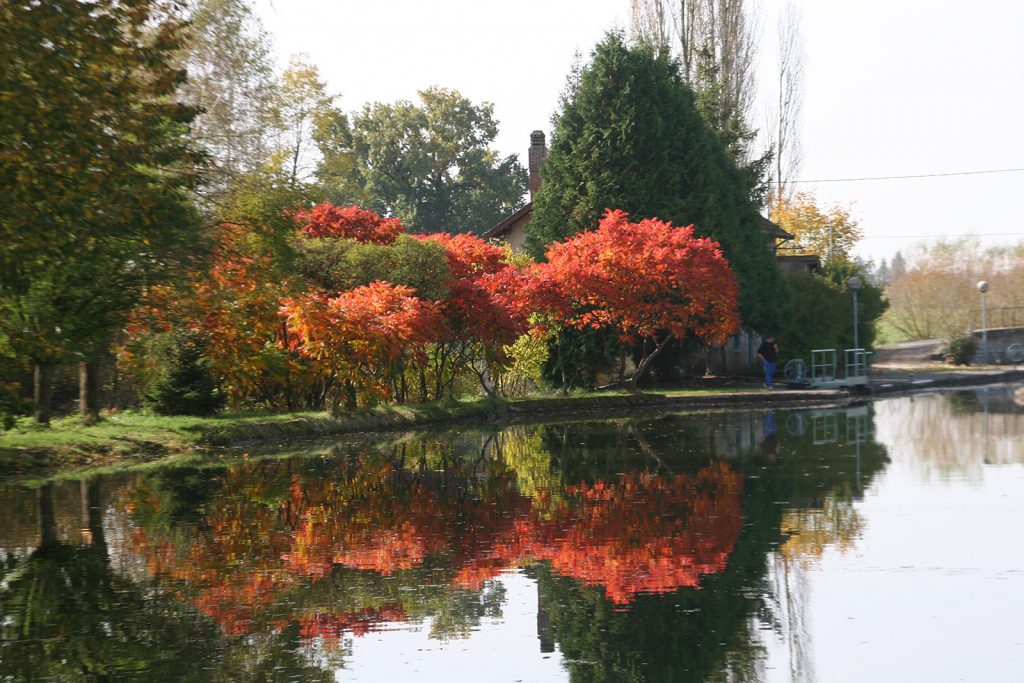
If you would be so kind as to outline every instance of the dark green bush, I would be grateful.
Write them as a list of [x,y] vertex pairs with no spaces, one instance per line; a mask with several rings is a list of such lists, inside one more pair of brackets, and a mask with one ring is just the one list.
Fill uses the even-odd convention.
[[[777,333],[783,358],[796,357],[809,361],[812,349],[836,349],[841,351],[853,347],[853,297],[846,283],[851,276],[860,274],[862,280],[867,280],[856,268],[856,264],[840,264],[827,268],[821,275],[802,272],[789,274],[785,279],[791,294],[791,307],[786,323],[781,329],[765,331]],[[875,339],[875,324],[887,307],[881,289],[866,282],[858,292],[858,343],[862,348],[871,349]]]
[[302,239],[295,241],[296,265],[300,273],[330,292],[341,292],[382,280],[414,288],[420,298],[436,299],[447,295],[447,281],[450,275],[444,248],[436,242],[422,240],[401,234],[393,245],[366,244],[347,239]]
[[970,335],[964,335],[951,338],[946,341],[943,351],[944,360],[948,363],[955,365],[969,365],[976,353],[978,345],[976,339]]
[[13,358],[0,355],[0,431],[11,429],[14,425],[16,417],[30,413],[31,405],[23,396],[23,384],[27,376],[27,369]]
[[160,371],[150,383],[143,395],[143,403],[160,415],[185,415],[208,416],[217,412],[224,406],[225,398],[210,370],[203,340],[196,335],[187,333],[171,334],[157,351],[160,357]]
[[4,431],[13,427],[15,422],[15,416],[27,412],[27,404],[20,400],[18,394],[16,385],[12,383],[10,384],[0,381],[0,431]]

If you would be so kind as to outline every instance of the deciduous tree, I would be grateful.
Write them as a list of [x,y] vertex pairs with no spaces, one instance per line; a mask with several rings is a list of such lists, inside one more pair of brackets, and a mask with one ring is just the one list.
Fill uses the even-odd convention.
[[406,101],[368,105],[354,118],[352,134],[357,173],[376,211],[382,215],[399,217],[413,230],[419,232],[453,231],[482,233],[517,208],[526,190],[526,173],[514,156],[502,157],[491,147],[499,129],[490,104],[476,105],[457,92],[435,87],[420,92],[420,105]]
[[[435,382],[435,398],[442,398],[447,390],[450,394],[457,372],[471,370],[475,372],[484,390],[491,395],[495,392],[494,377],[509,360],[508,349],[527,328],[527,314],[521,307],[509,303],[513,292],[505,289],[512,281],[498,276],[511,268],[505,261],[506,251],[470,234],[440,234],[425,235],[424,241],[435,242],[444,247],[451,276],[448,282],[448,295],[441,301],[439,309],[445,320],[445,331],[432,350],[432,371]],[[491,382],[486,381],[491,374]]]
[[744,0],[632,0],[631,34],[638,40],[676,55],[682,80],[694,90],[699,111],[727,149],[734,162],[744,170],[750,186],[751,195],[759,201],[765,196],[770,153],[754,154],[752,148],[757,132],[750,121],[751,107],[757,96],[756,67],[758,20],[755,4]]
[[794,236],[794,240],[784,245],[785,249],[797,253],[818,255],[827,263],[853,260],[852,252],[860,240],[863,233],[858,220],[851,215],[849,209],[837,203],[826,209],[820,208],[813,194],[808,192],[798,192],[790,199],[776,199],[772,206],[772,221]]
[[281,298],[300,291],[303,283],[280,267],[270,255],[260,251],[252,231],[234,224],[221,224],[213,230],[215,241],[213,252],[205,268],[193,271],[178,281],[150,288],[140,306],[136,307],[126,327],[127,338],[119,352],[119,366],[147,385],[168,370],[158,363],[161,347],[182,334],[199,339],[214,376],[231,401],[255,403],[274,408],[296,409],[322,406],[324,386],[318,375],[297,356],[286,351],[290,332],[278,315]]
[[273,114],[278,133],[277,152],[278,160],[292,184],[310,181],[327,157],[335,158],[340,152],[336,137],[340,136],[342,146],[347,139],[347,118],[335,105],[336,96],[329,93],[317,67],[297,55],[292,57],[279,82],[273,103]]
[[885,292],[891,306],[882,321],[897,332],[897,340],[903,341],[952,337],[980,327],[980,296],[976,288],[978,280],[986,280],[991,285],[986,295],[990,316],[988,323],[993,326],[1018,324],[1015,318],[1009,318],[1007,322],[993,318],[991,313],[1003,308],[1017,309],[1024,305],[1024,245],[982,249],[974,240],[962,239],[917,248],[905,261],[899,253],[892,261],[892,279]]
[[717,243],[708,238],[697,237],[692,227],[677,228],[658,219],[646,219],[633,223],[622,211],[609,211],[596,229],[550,246],[546,262],[535,267],[555,281],[572,305],[572,312],[563,322],[576,328],[613,329],[628,343],[640,342],[642,356],[629,385],[635,387],[651,362],[671,340],[694,336],[716,344],[739,329],[737,282]]
[[[75,360],[87,363],[108,338],[146,284],[161,276],[173,264],[189,254],[197,238],[195,213],[189,208],[188,193],[196,186],[199,158],[186,134],[195,111],[174,100],[184,74],[173,61],[181,47],[181,23],[173,19],[178,3],[158,0],[54,0],[50,2],[6,1],[0,8],[0,181],[5,209],[0,221],[0,333],[37,367],[39,420],[48,420],[48,373],[53,364]],[[94,420],[98,406],[88,394],[82,404],[83,415]]]
[[315,361],[323,372],[333,375],[338,381],[333,394],[336,405],[342,402],[348,407],[354,407],[359,393],[371,401],[389,397],[390,381],[395,373],[401,371],[400,362],[422,352],[423,346],[437,338],[443,327],[443,322],[434,305],[417,298],[410,288],[378,282],[330,297],[317,293],[285,299],[281,312],[294,336],[292,346],[302,355]]
[[802,160],[802,152],[799,135],[804,69],[804,54],[801,30],[801,15],[799,7],[793,0],[788,0],[778,18],[777,32],[778,38],[778,100],[771,127],[774,151],[774,195],[772,203],[788,199],[792,193],[792,181],[796,179]]
[[182,58],[188,77],[181,90],[182,98],[201,112],[192,123],[191,134],[210,156],[212,163],[205,180],[209,189],[216,193],[225,190],[243,174],[261,169],[268,161],[273,145],[274,126],[272,118],[273,108],[268,106],[275,96],[276,88],[271,40],[246,0],[195,0],[188,11],[189,25]]
[[312,238],[340,238],[377,244],[392,244],[404,230],[400,220],[396,218],[385,219],[372,212],[356,206],[338,207],[328,202],[323,202],[307,210],[300,210],[295,213],[296,221],[305,235]]

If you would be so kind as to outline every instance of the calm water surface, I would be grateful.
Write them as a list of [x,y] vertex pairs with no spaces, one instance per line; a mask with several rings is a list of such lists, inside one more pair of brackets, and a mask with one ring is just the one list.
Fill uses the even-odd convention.
[[264,456],[39,485],[0,487],[0,681],[962,681],[1024,680],[1024,388],[1012,386],[887,400],[844,410],[727,412],[469,431],[371,444],[338,442],[293,455]]

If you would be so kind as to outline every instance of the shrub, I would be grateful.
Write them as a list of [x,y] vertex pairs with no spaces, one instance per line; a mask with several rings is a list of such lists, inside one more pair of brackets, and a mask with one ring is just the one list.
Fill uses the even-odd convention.
[[549,344],[555,333],[549,332],[542,336],[529,333],[521,336],[507,349],[512,361],[500,378],[499,389],[501,395],[508,397],[521,397],[546,388],[548,384],[543,377],[543,369],[548,360]]
[[977,341],[972,335],[962,335],[953,337],[947,340],[943,350],[943,357],[946,362],[955,365],[969,365],[977,351]]
[[0,431],[11,429],[14,425],[16,415],[24,413],[28,407],[19,398],[16,385],[12,383],[10,384],[0,381]]
[[30,403],[22,397],[23,382],[27,374],[27,368],[14,359],[0,355],[0,432],[13,428],[17,416],[28,414],[31,409]]
[[205,351],[205,343],[199,336],[189,333],[167,335],[167,341],[159,351],[160,370],[147,388],[143,396],[144,403],[159,415],[187,415],[206,416],[214,414],[223,407],[225,400],[218,383],[213,377]]

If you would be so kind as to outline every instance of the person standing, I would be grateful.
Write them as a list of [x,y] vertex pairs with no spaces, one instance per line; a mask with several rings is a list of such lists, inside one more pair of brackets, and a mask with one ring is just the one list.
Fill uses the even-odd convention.
[[768,389],[773,389],[773,377],[775,372],[778,353],[778,345],[774,335],[767,335],[757,350],[757,355],[763,363],[764,369],[764,387]]

